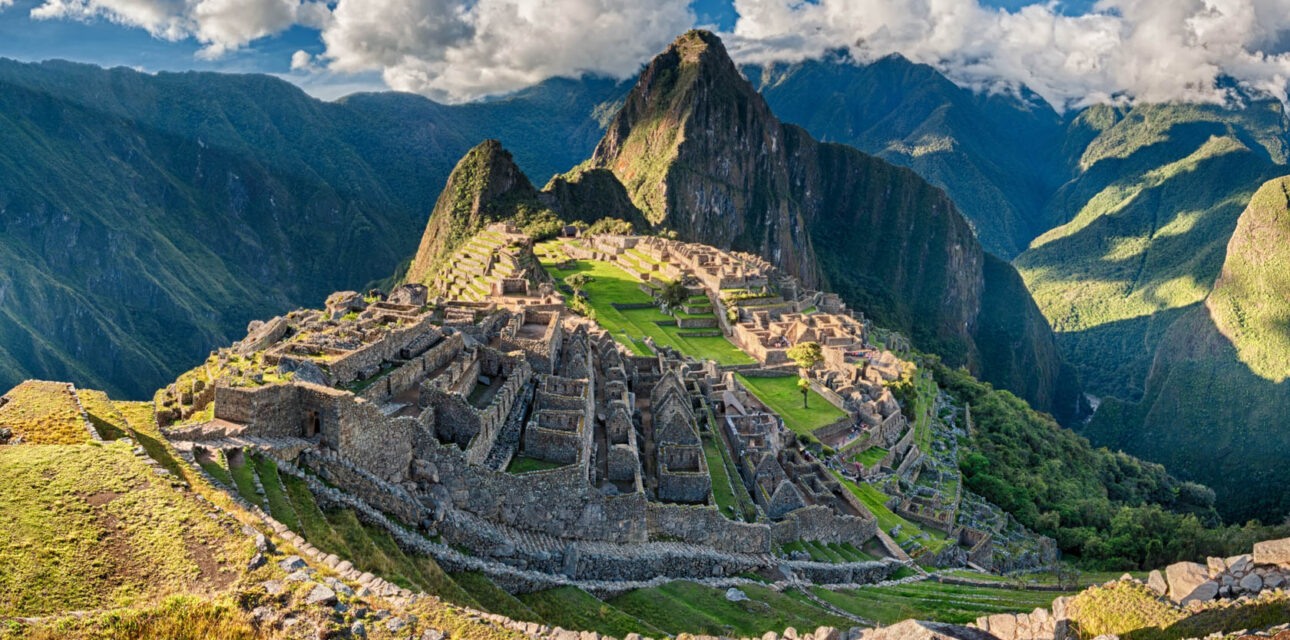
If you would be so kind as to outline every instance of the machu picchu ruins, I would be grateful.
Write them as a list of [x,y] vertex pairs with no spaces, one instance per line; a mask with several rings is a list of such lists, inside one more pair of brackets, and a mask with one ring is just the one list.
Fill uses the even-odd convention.
[[[870,324],[831,295],[807,289],[759,258],[657,237],[594,235],[538,243],[508,224],[493,224],[463,245],[432,284],[407,283],[390,291],[338,292],[328,297],[322,310],[302,310],[248,326],[248,335],[156,394],[156,411],[167,438],[193,459],[217,459],[249,450],[302,469],[414,531],[442,564],[452,567],[466,549],[489,577],[511,592],[572,583],[598,593],[661,577],[737,585],[740,573],[765,572],[821,585],[878,582],[924,555],[946,566],[1044,566],[1055,559],[1052,542],[1033,534],[995,554],[991,539],[1006,532],[998,523],[979,528],[957,522],[961,490],[951,465],[934,465],[925,448],[953,440],[954,423],[928,414],[910,423],[887,386],[914,368],[874,342]],[[729,352],[746,351],[746,364],[722,364],[677,347],[612,332],[566,305],[578,295],[600,303],[595,279],[576,292],[556,273],[576,262],[599,263],[627,274],[647,303],[609,303],[617,308],[652,309],[668,283],[681,283],[685,299],[674,311],[676,336],[728,340]],[[786,349],[809,341],[822,345],[822,362],[804,375],[832,420],[807,431],[760,399],[758,382],[799,379]],[[845,561],[826,562],[794,549],[805,543],[852,550]]]

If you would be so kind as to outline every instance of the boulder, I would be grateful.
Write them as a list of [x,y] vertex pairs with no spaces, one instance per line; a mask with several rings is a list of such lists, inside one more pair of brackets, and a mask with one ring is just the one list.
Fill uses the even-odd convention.
[[1159,570],[1154,570],[1150,572],[1146,585],[1148,588],[1160,596],[1166,595],[1168,591],[1168,585],[1163,576]]
[[284,571],[289,573],[299,570],[304,569],[307,565],[299,555],[292,555],[278,562],[278,566]]
[[268,562],[262,553],[257,552],[249,561],[247,567],[247,571],[253,571],[263,566]]
[[310,605],[331,605],[335,604],[337,600],[335,592],[331,589],[324,585],[318,584],[311,590],[305,598],[305,604]]
[[1002,640],[1012,640],[1015,638],[1017,629],[1016,618],[1015,614],[995,614],[988,617],[988,627],[991,634]]
[[749,600],[749,597],[742,591],[734,587],[732,587],[726,590],[725,597],[729,602],[737,602]]
[[1252,569],[1254,564],[1251,553],[1232,557],[1226,560],[1228,571],[1237,577],[1242,577]]
[[1210,582],[1208,569],[1200,564],[1191,562],[1180,562],[1168,566],[1165,571],[1166,579],[1169,586],[1169,596],[1174,602],[1182,604],[1208,592],[1210,597],[1203,599],[1212,599],[1217,592],[1218,583],[1212,583],[1212,593],[1208,586],[1198,595],[1197,591],[1203,585]]
[[958,625],[912,620],[908,620],[886,627],[868,630],[862,636],[863,640],[999,640],[996,636],[982,630]]
[[1227,571],[1227,566],[1224,559],[1215,557],[1209,557],[1206,562],[1210,579],[1211,578],[1217,578]]
[[1263,587],[1263,581],[1257,574],[1249,574],[1240,580],[1239,587],[1245,591],[1250,592],[1259,592]]
[[1285,565],[1290,566],[1290,537],[1285,539],[1266,541],[1255,543],[1253,551],[1253,562],[1257,565]]

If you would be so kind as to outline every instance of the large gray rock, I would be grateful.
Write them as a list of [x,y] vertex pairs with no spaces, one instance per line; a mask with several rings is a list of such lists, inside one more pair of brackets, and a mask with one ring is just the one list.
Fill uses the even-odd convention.
[[1163,596],[1167,594],[1168,590],[1168,585],[1163,576],[1159,570],[1152,570],[1149,575],[1146,586],[1158,595]]
[[[1197,599],[1212,599],[1218,592],[1218,584],[1209,580],[1209,572],[1206,566],[1191,562],[1180,562],[1168,566],[1165,571],[1166,579],[1169,586],[1169,597],[1175,602],[1180,604]],[[1202,597],[1208,592],[1208,598]],[[1203,586],[1207,583],[1213,587]]]
[[1290,538],[1267,541],[1256,543],[1253,550],[1253,560],[1256,565],[1285,565],[1290,566]]
[[337,600],[335,592],[326,586],[318,583],[309,593],[305,598],[306,605],[330,605],[335,604]]
[[1237,577],[1242,577],[1253,568],[1253,556],[1249,554],[1242,555],[1231,557],[1226,560],[1228,571]]
[[862,636],[863,640],[1000,640],[997,636],[979,629],[949,624],[914,620],[907,620],[892,626],[868,630]]
[[1242,578],[1239,584],[1240,588],[1248,592],[1259,592],[1263,586],[1263,581],[1257,574],[1250,574]]

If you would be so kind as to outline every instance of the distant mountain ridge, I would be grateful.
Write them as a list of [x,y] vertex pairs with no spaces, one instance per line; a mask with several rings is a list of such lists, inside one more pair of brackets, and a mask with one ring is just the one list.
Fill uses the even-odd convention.
[[[503,100],[450,108],[410,94],[357,95],[335,103],[316,101],[291,84],[268,76],[201,73],[144,73],[63,62],[29,64],[0,60],[0,386],[7,388],[25,378],[67,379],[124,397],[143,398],[217,345],[242,334],[247,322],[298,307],[339,288],[356,288],[387,275],[415,249],[417,235],[456,159],[485,136],[511,141],[535,171],[560,172],[587,153],[600,135],[593,116],[598,105],[617,96],[614,81],[552,81]],[[585,144],[549,144],[549,140],[575,140],[591,136]]]

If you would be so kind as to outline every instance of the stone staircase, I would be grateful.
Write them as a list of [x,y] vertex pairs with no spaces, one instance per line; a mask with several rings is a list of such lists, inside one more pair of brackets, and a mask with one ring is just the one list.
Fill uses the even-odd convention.
[[277,458],[290,460],[295,458],[300,452],[315,447],[316,443],[302,438],[289,437],[228,436],[221,438],[197,441],[181,440],[171,440],[173,446],[182,453],[190,454],[195,446],[199,446],[213,450],[238,449],[250,449],[268,453]]

